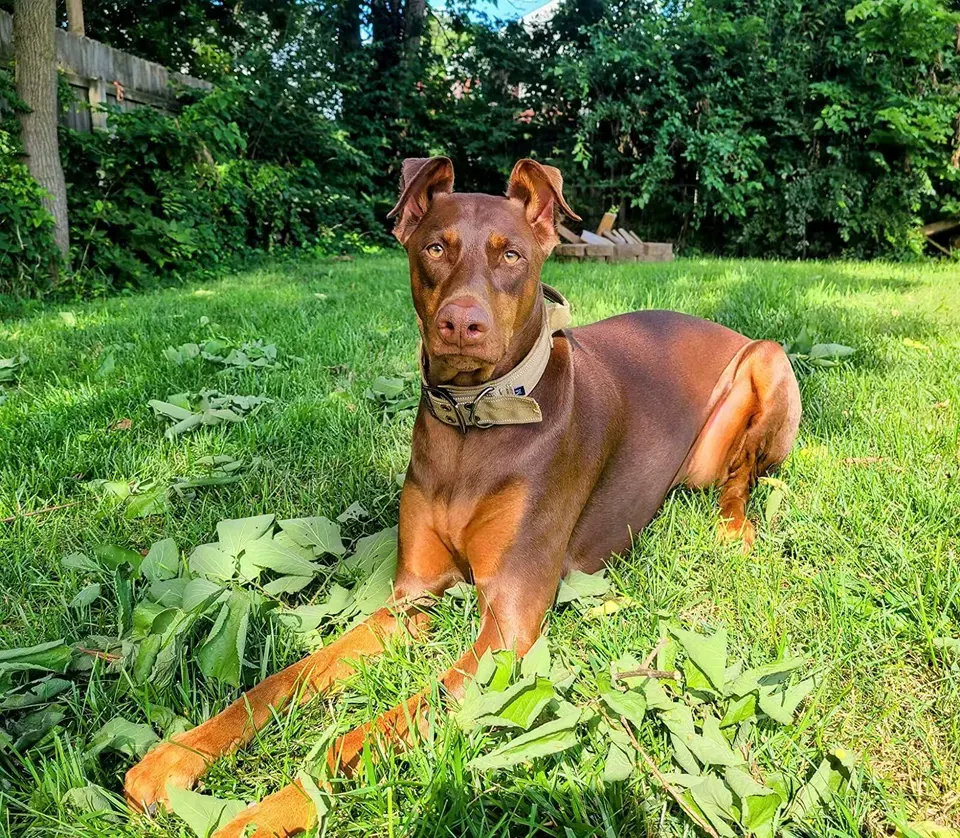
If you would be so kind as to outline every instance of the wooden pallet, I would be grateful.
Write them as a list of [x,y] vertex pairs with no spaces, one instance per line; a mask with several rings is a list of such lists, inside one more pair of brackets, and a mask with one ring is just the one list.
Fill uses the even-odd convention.
[[672,244],[664,243],[643,242],[634,232],[622,228],[614,229],[616,215],[612,213],[606,213],[595,233],[583,231],[580,235],[559,224],[557,228],[558,233],[566,241],[555,248],[554,253],[561,261],[577,261],[581,260],[619,262],[649,262],[670,261],[674,259]]

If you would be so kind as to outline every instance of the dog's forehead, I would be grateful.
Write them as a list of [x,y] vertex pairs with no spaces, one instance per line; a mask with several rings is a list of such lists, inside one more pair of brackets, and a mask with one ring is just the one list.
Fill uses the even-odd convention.
[[454,230],[462,240],[476,236],[485,237],[493,233],[498,233],[508,237],[519,236],[529,232],[529,227],[521,204],[506,197],[481,193],[451,193],[435,197],[424,220],[424,227],[429,227],[433,233],[442,230]]

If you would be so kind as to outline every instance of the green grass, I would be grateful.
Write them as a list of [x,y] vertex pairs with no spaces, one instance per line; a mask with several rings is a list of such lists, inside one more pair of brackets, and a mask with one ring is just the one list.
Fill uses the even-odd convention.
[[[628,650],[641,658],[656,643],[658,611],[676,615],[698,630],[728,629],[732,654],[760,664],[788,649],[806,654],[822,679],[792,729],[772,743],[766,758],[796,777],[810,773],[810,760],[834,745],[862,754],[864,782],[839,810],[811,828],[812,835],[854,836],[907,817],[960,826],[960,667],[933,644],[933,637],[960,637],[960,270],[932,266],[704,261],[683,260],[669,265],[549,265],[544,278],[570,297],[578,324],[637,308],[673,308],[713,319],[758,339],[789,340],[806,326],[812,337],[857,348],[850,363],[801,378],[804,414],[796,450],[779,475],[789,487],[788,503],[770,526],[762,522],[767,485],[758,487],[751,510],[761,533],[750,556],[717,542],[715,500],[710,493],[676,492],[627,555],[611,559],[611,577],[637,606],[599,620],[587,620],[571,607],[549,617],[550,640],[591,669]],[[20,385],[0,408],[0,517],[19,516],[0,528],[0,644],[2,648],[115,631],[115,613],[107,600],[79,612],[66,606],[87,579],[59,564],[63,556],[105,542],[140,548],[169,535],[184,549],[211,540],[218,520],[264,513],[335,516],[356,500],[373,513],[373,520],[346,528],[351,537],[397,522],[397,475],[407,464],[411,417],[386,418],[362,393],[375,377],[412,371],[417,338],[403,258],[392,254],[345,263],[317,262],[246,272],[213,283],[71,306],[76,323],[56,310],[20,309],[0,325],[0,358],[22,350],[31,358]],[[629,781],[603,789],[590,747],[507,774],[473,775],[465,768],[477,745],[439,718],[431,746],[386,758],[343,787],[328,835],[694,835],[694,830],[643,769]],[[63,791],[91,780],[117,792],[129,759],[83,757],[90,735],[118,712],[141,723],[147,706],[159,702],[197,723],[227,704],[237,693],[204,679],[193,665],[161,696],[99,671],[76,681],[65,723],[31,751],[0,753],[0,830],[13,835],[187,835],[177,819],[122,821],[106,829],[63,808]],[[429,642],[395,648],[360,673],[343,696],[287,713],[248,749],[216,765],[202,785],[215,794],[254,800],[288,782],[327,725],[360,723],[421,688],[460,654],[478,623],[470,601],[443,601]],[[264,464],[236,485],[200,490],[194,500],[175,501],[167,514],[130,521],[83,483],[96,479],[166,479],[195,473],[198,457],[221,453],[262,458]],[[276,400],[242,425],[206,429],[168,442],[146,401],[207,386]],[[219,374],[210,363],[171,364],[160,353],[202,334],[201,316],[230,338],[275,340],[282,357],[299,356],[286,370]],[[299,640],[267,625],[251,644],[249,682],[300,657]],[[117,345],[115,370],[96,375],[106,347]],[[653,734],[646,745],[657,756],[667,751]],[[63,504],[73,505],[30,518],[21,514]]]

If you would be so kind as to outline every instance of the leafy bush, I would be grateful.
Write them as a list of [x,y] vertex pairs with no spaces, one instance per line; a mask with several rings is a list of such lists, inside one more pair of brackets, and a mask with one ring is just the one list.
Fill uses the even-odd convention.
[[144,285],[156,277],[176,278],[220,265],[236,256],[280,247],[313,250],[335,247],[343,229],[354,229],[357,218],[370,222],[360,198],[348,195],[320,174],[312,160],[282,163],[248,157],[248,138],[235,119],[244,90],[227,85],[190,104],[176,117],[145,108],[126,112],[115,109],[110,115],[111,131],[84,135],[64,129],[62,146],[71,181],[69,198],[76,271],[85,283],[93,272],[104,286]]
[[42,205],[43,192],[28,170],[17,138],[20,133],[14,116],[24,108],[14,91],[11,75],[0,70],[0,116],[8,117],[0,121],[0,239],[0,294],[12,293],[24,294],[38,287],[45,287],[50,273],[50,263],[60,258],[54,241],[52,216]]

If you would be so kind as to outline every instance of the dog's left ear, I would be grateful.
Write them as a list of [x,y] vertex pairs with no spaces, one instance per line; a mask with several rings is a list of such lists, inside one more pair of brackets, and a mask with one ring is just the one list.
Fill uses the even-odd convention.
[[531,159],[521,159],[516,163],[510,176],[506,193],[508,198],[519,200],[524,204],[526,216],[543,248],[548,254],[558,242],[556,227],[556,217],[560,212],[577,221],[582,220],[569,206],[563,197],[563,178],[558,168],[545,165]]
[[454,173],[452,161],[446,157],[433,157],[404,159],[400,184],[401,194],[397,203],[387,215],[388,219],[398,216],[393,232],[395,237],[404,245],[428,210],[431,201],[435,195],[453,192]]

